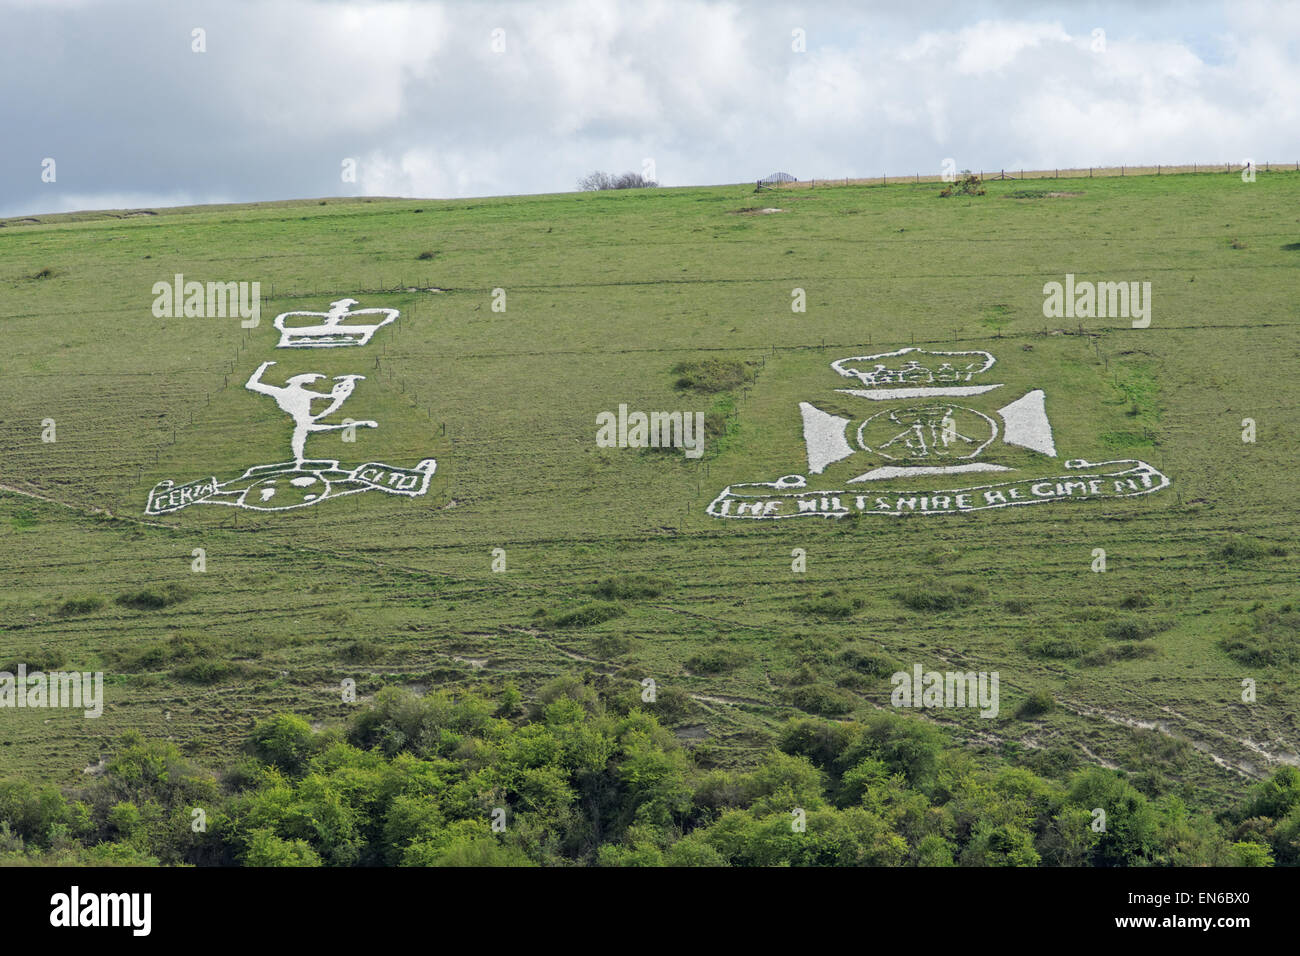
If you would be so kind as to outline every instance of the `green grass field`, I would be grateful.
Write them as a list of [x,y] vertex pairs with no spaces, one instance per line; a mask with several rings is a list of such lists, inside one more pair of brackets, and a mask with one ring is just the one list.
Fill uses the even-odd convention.
[[[359,199],[60,216],[0,223],[0,663],[106,672],[108,698],[100,720],[65,711],[6,711],[0,721],[0,766],[70,785],[128,728],[171,739],[203,766],[223,767],[257,718],[285,709],[323,723],[347,716],[339,684],[352,677],[363,700],[381,688],[517,684],[526,695],[560,673],[586,674],[633,695],[647,676],[659,684],[659,714],[708,766],[750,766],[780,721],[801,710],[837,718],[889,706],[889,672],[913,667],[1000,671],[1003,701],[996,720],[967,711],[929,712],[979,753],[1000,753],[1050,774],[1091,762],[1124,769],[1147,791],[1176,790],[1197,806],[1220,807],[1281,762],[1295,763],[1300,727],[1298,518],[1300,174],[1273,171],[1246,185],[1235,174],[1082,179],[1033,185],[989,181],[986,196],[940,199],[935,183],[778,190],[731,186],[451,201]],[[850,410],[830,361],[909,346],[992,351],[1005,392],[1043,387],[1061,459],[1142,458],[1168,474],[1172,486],[1154,495],[940,516],[766,522],[716,520],[704,510],[726,485],[805,473],[798,402]],[[143,506],[156,481],[221,478],[288,457],[288,418],[243,382],[266,359],[284,370],[363,374],[345,414],[380,422],[347,445],[333,432],[308,439],[310,456],[407,466],[436,457],[438,470],[424,498],[364,494],[282,514],[203,506],[146,519]],[[404,313],[363,349],[277,351],[273,315],[349,297]],[[595,447],[596,414],[629,409],[706,411],[715,425],[706,455]],[[1153,321],[1044,319],[1042,285],[1067,274],[1098,281],[1151,281]],[[153,318],[151,287],[181,272],[189,280],[262,282],[262,323],[246,331],[236,318]],[[713,392],[678,387],[678,366],[708,359],[752,363],[749,384]],[[1020,704],[1041,691],[1056,701],[1050,713],[1018,717]],[[1010,463],[1057,476],[1060,466],[1017,451]],[[807,573],[791,573],[792,549],[807,551]],[[806,290],[807,313],[791,312],[792,289]],[[1242,419],[1257,421],[1257,442],[1242,442]],[[1108,571],[1093,573],[1093,549],[1106,549]],[[206,572],[191,571],[193,549],[206,549]],[[57,442],[41,442],[43,420],[56,421]],[[506,549],[506,572],[492,572],[494,548]],[[1256,702],[1242,703],[1244,678],[1256,681]],[[494,288],[506,290],[506,311],[492,311]]]

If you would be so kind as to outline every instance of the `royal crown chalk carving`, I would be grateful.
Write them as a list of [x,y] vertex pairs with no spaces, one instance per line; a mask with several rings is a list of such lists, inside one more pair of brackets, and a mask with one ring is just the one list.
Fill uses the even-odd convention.
[[[706,509],[714,517],[776,519],[804,516],[839,517],[856,514],[946,514],[1073,499],[1132,497],[1167,488],[1170,479],[1146,462],[1134,459],[1094,462],[1074,458],[1063,463],[1068,473],[1052,477],[1018,477],[1015,467],[979,459],[998,444],[1020,447],[1054,459],[1058,455],[1042,389],[1034,389],[989,413],[967,406],[969,399],[1003,387],[1003,383],[972,383],[994,366],[994,355],[984,351],[940,352],[908,347],[897,351],[837,360],[830,367],[842,376],[858,379],[864,389],[836,389],[839,393],[890,404],[858,421],[828,412],[807,401],[799,403],[809,475],[820,475],[832,466],[862,455],[868,470],[839,480],[845,487],[824,490],[811,488],[805,475],[791,474],[772,481],[728,485]],[[972,487],[921,491],[913,481],[980,472],[1008,473],[1002,482]],[[885,486],[882,482],[903,481],[907,485]]]
[[[145,513],[152,515],[168,514],[195,504],[225,505],[263,511],[283,511],[314,505],[328,499],[370,491],[413,497],[425,494],[436,468],[435,459],[425,458],[411,469],[370,462],[351,468],[342,467],[336,459],[307,459],[305,442],[313,434],[350,428],[378,428],[377,421],[322,422],[339,410],[365,376],[355,374],[335,375],[327,392],[307,387],[328,376],[313,371],[286,376],[282,386],[263,377],[276,362],[264,361],[244,384],[247,390],[270,397],[294,422],[290,441],[291,461],[250,467],[235,479],[220,483],[215,476],[179,484],[164,479],[151,489]],[[294,312],[277,315],[274,324],[281,332],[280,348],[359,346],[367,344],[376,330],[399,317],[395,309],[348,310],[357,300],[345,299],[332,303],[329,313]],[[312,325],[286,326],[284,320],[291,316],[323,316],[326,321]],[[384,315],[381,321],[368,325],[343,322],[353,315]]]
[[[352,305],[358,304],[357,300],[346,298],[332,302],[329,312],[296,311],[276,315],[273,325],[282,333],[278,348],[328,348],[366,345],[378,329],[396,320],[399,314],[398,310],[386,308],[351,310]],[[313,323],[288,325],[286,321],[291,318],[309,317],[324,320]],[[361,316],[382,316],[381,320],[369,323],[354,321]]]

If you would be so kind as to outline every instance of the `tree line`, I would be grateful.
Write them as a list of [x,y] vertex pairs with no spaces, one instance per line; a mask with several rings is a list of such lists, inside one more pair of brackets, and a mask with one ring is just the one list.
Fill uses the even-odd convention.
[[756,765],[739,771],[706,766],[651,714],[620,697],[604,696],[575,676],[551,682],[527,707],[513,685],[494,694],[384,690],[342,725],[315,731],[302,717],[282,713],[256,722],[243,755],[219,775],[198,768],[169,742],[125,734],[99,777],[73,792],[14,778],[0,780],[0,864],[86,865],[425,866],[472,865],[735,866],[998,866],[1293,865],[1300,861],[1300,770],[1286,766],[1250,788],[1235,807],[1217,813],[1188,806],[1176,795],[1147,796],[1121,773],[1089,765],[1053,779],[999,758],[978,757],[922,718],[883,712],[849,723],[802,717],[786,723]]

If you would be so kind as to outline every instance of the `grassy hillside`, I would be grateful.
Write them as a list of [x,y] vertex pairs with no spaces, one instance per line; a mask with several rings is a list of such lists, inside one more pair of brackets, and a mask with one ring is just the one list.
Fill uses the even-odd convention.
[[[341,200],[44,218],[0,227],[0,663],[105,671],[109,700],[99,721],[61,710],[2,712],[3,764],[71,783],[126,729],[169,738],[202,765],[222,766],[259,716],[287,709],[319,722],[346,716],[339,683],[353,677],[363,700],[385,685],[453,687],[514,682],[527,694],[562,672],[634,690],[648,676],[659,684],[658,715],[710,766],[751,766],[781,720],[801,711],[842,718],[887,706],[894,669],[999,670],[1003,701],[996,720],[967,711],[930,712],[978,751],[997,751],[1049,774],[1092,762],[1127,769],[1140,789],[1181,792],[1199,806],[1223,806],[1279,761],[1295,763],[1300,721],[1295,434],[1300,430],[1296,281],[1300,260],[1300,175],[1274,172],[1246,185],[1235,175],[988,183],[986,196],[941,199],[934,184],[780,190],[756,196],[745,186],[451,201]],[[1144,458],[1172,478],[1157,495],[940,516],[775,522],[719,521],[704,510],[726,485],[805,473],[798,402],[855,412],[830,361],[912,345],[992,351],[1005,392],[1043,387],[1061,459],[1049,464],[1016,450],[1006,463],[1055,477],[1064,458]],[[147,493],[161,479],[233,478],[246,467],[288,459],[288,417],[243,382],[266,359],[284,370],[363,374],[345,415],[380,422],[345,445],[335,432],[309,438],[309,455],[408,466],[433,456],[439,468],[424,498],[361,494],[282,514],[203,506],[145,519]],[[273,315],[346,297],[404,312],[364,349],[277,351]],[[709,413],[707,454],[596,448],[596,414],[628,408]],[[152,285],[180,273],[196,281],[261,281],[265,301],[260,326],[245,331],[236,319],[154,319]],[[1153,321],[1043,319],[1043,285],[1068,273],[1099,281],[1151,281]],[[696,367],[709,359],[742,364],[733,383]],[[1048,713],[1017,715],[1032,694],[1055,700]],[[807,551],[807,573],[791,573],[792,548]],[[792,289],[806,290],[807,313],[791,313]],[[1241,442],[1244,417],[1258,422],[1258,442]],[[1257,701],[1241,702],[1243,678],[1257,681]],[[1106,549],[1108,571],[1092,572],[1093,549]],[[194,548],[206,549],[206,572],[190,571]],[[58,441],[41,442],[42,420],[53,418]],[[492,572],[493,548],[505,548],[507,571]],[[506,290],[506,312],[492,311],[492,289]]]

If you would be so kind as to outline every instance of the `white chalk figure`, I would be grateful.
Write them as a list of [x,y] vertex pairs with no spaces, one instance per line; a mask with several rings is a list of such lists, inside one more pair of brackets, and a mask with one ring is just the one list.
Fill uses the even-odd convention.
[[[909,347],[890,352],[842,359],[833,362],[831,367],[841,376],[858,379],[867,389],[837,389],[842,393],[877,401],[936,396],[966,396],[977,395],[1001,387],[1000,383],[975,385],[965,384],[986,371],[996,362],[992,354],[982,350],[946,352]],[[888,363],[881,360],[907,357],[902,363]]]
[[[261,381],[262,374],[276,362],[266,360],[252,375],[245,386],[248,390],[271,396],[282,410],[289,414],[295,424],[291,444],[296,463],[301,466],[305,460],[305,442],[309,433],[347,428],[344,424],[318,424],[320,420],[334,413],[352,393],[355,380],[364,380],[365,376],[359,375],[334,376],[336,383],[328,393],[312,391],[304,386],[326,377],[319,373],[306,373],[290,377],[284,386],[274,386]],[[377,428],[377,421],[349,421],[350,426]],[[319,412],[312,413],[312,404],[319,401],[329,401],[328,405]]]
[[370,491],[413,497],[425,495],[436,468],[436,460],[426,457],[413,468],[403,468],[370,461],[351,469],[342,467],[336,459],[307,459],[305,442],[311,434],[357,426],[378,428],[377,421],[349,421],[345,424],[328,424],[321,421],[338,411],[354,390],[356,381],[366,378],[360,375],[338,375],[328,392],[307,387],[326,376],[320,373],[307,373],[290,376],[283,386],[263,381],[263,375],[276,362],[263,362],[244,385],[247,390],[270,397],[294,422],[290,443],[293,461],[249,467],[236,479],[220,483],[215,476],[179,484],[166,479],[152,488],[146,508],[146,515],[169,514],[195,504],[225,505],[260,511],[284,511],[313,505],[330,498]]
[[772,519],[802,516],[839,517],[849,514],[946,514],[1052,501],[1142,496],[1168,487],[1170,479],[1145,462],[1134,459],[1097,462],[1075,459],[1064,462],[1070,473],[1050,477],[1009,478],[999,484],[925,492],[915,480],[984,472],[1016,472],[1014,467],[978,460],[995,441],[1055,458],[1057,452],[1042,389],[1033,389],[993,412],[1004,422],[1001,430],[991,414],[951,403],[948,398],[979,395],[1004,385],[972,383],[972,379],[994,366],[994,356],[986,351],[937,352],[911,347],[885,353],[841,359],[830,365],[837,374],[860,380],[865,389],[835,389],[839,393],[892,404],[853,427],[852,419],[799,402],[809,475],[823,474],[830,465],[865,454],[878,460],[867,471],[841,480],[841,490],[814,490],[802,475],[787,475],[774,482],[752,482],[728,486],[706,509],[713,517]]
[[[864,450],[873,451],[888,460],[938,458],[973,458],[997,436],[997,426],[991,419],[974,410],[950,405],[925,405],[886,410],[863,422],[858,431],[858,443]],[[974,433],[977,427],[985,433],[974,437],[964,432]],[[961,420],[960,429],[957,422],[958,414]]]
[[[277,348],[318,348],[363,346],[367,344],[378,329],[396,320],[400,314],[398,310],[389,308],[375,308],[352,310],[351,306],[359,304],[357,299],[346,298],[332,302],[329,312],[294,311],[276,315],[273,325],[282,334]],[[309,317],[323,320],[314,324],[290,325],[285,321],[292,317]],[[358,316],[381,316],[380,320],[369,324],[355,321]]]
[[1032,390],[1013,402],[997,410],[1005,424],[1003,442],[1019,446],[1056,458],[1056,451],[1051,426],[1046,414],[1043,390]]

